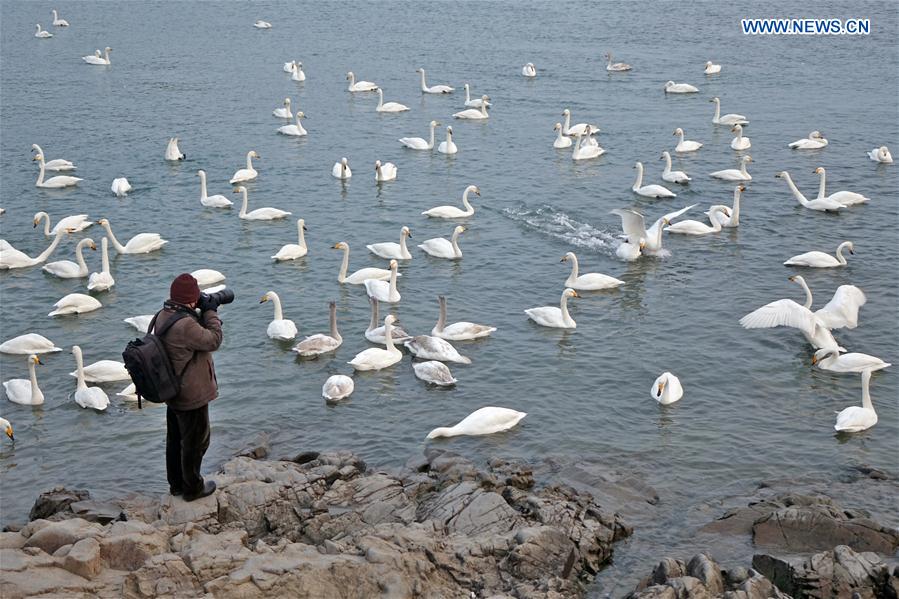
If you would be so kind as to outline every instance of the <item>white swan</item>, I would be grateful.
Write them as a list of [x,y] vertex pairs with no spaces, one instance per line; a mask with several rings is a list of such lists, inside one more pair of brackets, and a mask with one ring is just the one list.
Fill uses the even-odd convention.
[[453,376],[448,367],[440,361],[431,360],[423,362],[413,362],[412,367],[416,377],[430,384],[446,387],[454,385],[457,381]]
[[468,185],[462,194],[462,203],[465,208],[464,210],[454,206],[446,205],[438,206],[422,212],[421,214],[429,217],[449,219],[471,217],[474,213],[474,208],[470,203],[468,199],[469,193],[473,192],[480,197],[480,191],[478,187],[474,185]]
[[85,381],[83,364],[82,351],[80,347],[76,345],[71,348],[76,360],[76,368],[77,386],[73,397],[75,402],[82,408],[91,408],[102,411],[108,407],[109,402],[108,397],[104,391],[98,387],[88,387]]
[[827,268],[845,266],[847,261],[842,252],[844,248],[848,250],[850,254],[854,254],[854,247],[852,241],[844,241],[837,247],[835,257],[820,251],[812,251],[791,257],[782,264],[789,266],[801,266],[817,268]]
[[[82,367],[81,372],[86,382],[114,382],[118,381],[131,380],[130,375],[125,367],[124,363],[112,360],[100,360],[87,366]],[[78,370],[69,373],[70,376],[77,378],[79,374]]]
[[38,153],[33,159],[33,161],[38,161],[40,167],[39,176],[36,182],[36,187],[52,189],[58,189],[76,185],[83,180],[82,178],[64,175],[56,176],[50,178],[45,181],[44,179],[46,167],[43,154]]
[[439,427],[434,429],[427,435],[428,439],[466,435],[472,436],[493,434],[509,430],[517,425],[527,414],[506,408],[498,407],[483,407],[470,414],[457,424],[451,427]]
[[667,371],[659,376],[654,382],[651,389],[651,396],[662,405],[668,405],[676,402],[682,398],[683,394],[683,389],[678,377]]
[[446,127],[446,140],[441,142],[438,147],[438,152],[449,155],[456,154],[458,151],[457,145],[453,141],[453,130],[451,126]]
[[733,205],[730,209],[730,216],[727,216],[723,211],[719,211],[712,213],[712,208],[718,206],[727,207],[720,205],[713,205],[706,213],[706,215],[719,221],[724,228],[732,228],[740,226],[739,225],[741,194],[747,189],[741,184],[736,186],[734,190]]
[[246,156],[246,168],[237,170],[229,181],[230,184],[255,180],[257,178],[258,174],[252,163],[252,159],[260,159],[260,155],[255,151],[249,151]]
[[354,392],[354,383],[353,379],[345,375],[331,375],[325,382],[322,388],[322,394],[323,398],[330,401],[334,401],[346,398]]
[[107,66],[111,65],[111,61],[109,53],[112,51],[112,47],[106,47],[104,50],[104,55],[102,58],[99,54],[99,51],[92,55],[83,56],[82,60],[88,64],[100,66]]
[[59,229],[48,247],[40,254],[36,257],[32,258],[26,254],[14,248],[4,240],[0,240],[0,270],[29,267],[37,265],[46,261],[55,250],[61,240],[62,236],[66,234],[68,230]]
[[711,226],[699,221],[691,220],[686,220],[675,223],[664,228],[665,232],[698,236],[713,233],[720,232],[722,228],[721,220],[717,218],[718,212],[728,218],[730,217],[730,210],[725,206],[715,206],[710,209],[710,216]]
[[13,428],[9,421],[4,418],[0,418],[0,428],[2,428],[11,441],[15,442]]
[[711,61],[707,61],[704,66],[704,74],[708,75],[717,74],[721,72],[721,64],[715,64]]
[[446,324],[446,298],[442,295],[438,295],[439,307],[439,313],[437,322],[430,332],[433,336],[452,341],[460,341],[484,338],[496,331],[496,327],[463,321],[449,324]]
[[346,157],[344,157],[338,162],[333,165],[331,173],[333,177],[343,180],[348,179],[352,177],[352,172],[348,165],[348,161]]
[[435,120],[432,120],[429,125],[430,131],[430,141],[417,137],[408,137],[400,138],[399,142],[410,149],[419,150],[429,150],[433,149],[435,142],[435,129],[440,123]]
[[277,132],[284,135],[293,136],[306,136],[307,132],[300,122],[300,119],[306,118],[305,113],[301,111],[297,111],[295,115],[295,123],[278,127]]
[[412,237],[411,231],[408,226],[403,226],[401,230],[400,239],[399,243],[393,242],[385,242],[366,245],[367,249],[374,254],[385,259],[397,259],[408,260],[412,259],[412,254],[407,250],[406,239]]
[[112,192],[118,197],[124,197],[133,189],[131,185],[125,177],[120,177],[113,180],[111,187]]
[[197,282],[200,288],[210,287],[226,280],[226,276],[218,270],[205,268],[192,271],[190,274]]
[[421,77],[421,89],[422,93],[435,94],[446,94],[454,92],[454,88],[446,85],[442,85],[428,86],[426,83],[426,78],[425,71],[422,67],[417,70]]
[[377,299],[381,302],[392,303],[398,303],[401,298],[396,286],[398,262],[392,259],[389,264],[391,273],[389,281],[377,279],[368,279],[363,282],[369,297]]
[[197,175],[200,179],[200,188],[201,186],[200,201],[201,205],[206,207],[221,208],[230,208],[234,203],[223,195],[207,196],[206,173],[204,170],[198,170]]
[[868,157],[873,161],[880,163],[885,163],[889,164],[893,162],[891,154],[887,146],[882,146],[878,148],[875,148],[868,152]]
[[160,249],[169,242],[161,237],[159,233],[140,233],[134,236],[123,246],[117,239],[111,230],[111,226],[108,220],[104,218],[98,221],[98,224],[104,228],[109,239],[113,246],[119,254],[138,254],[149,253]]
[[44,403],[44,397],[43,393],[39,387],[36,375],[36,364],[43,364],[36,354],[30,354],[28,358],[29,379],[13,379],[2,382],[6,392],[7,398],[14,403],[22,405],[40,405]]
[[428,254],[437,258],[458,259],[462,257],[462,252],[458,244],[458,236],[466,230],[463,226],[456,226],[453,232],[450,240],[443,238],[434,238],[426,240],[418,246],[420,248]]
[[360,269],[354,272],[350,275],[347,275],[350,249],[346,242],[339,242],[331,249],[339,249],[344,251],[343,259],[339,271],[337,279],[339,283],[356,284],[362,284],[369,279],[387,280],[392,276],[392,272],[386,269],[369,267]]
[[38,38],[45,39],[53,37],[54,35],[45,30],[42,30],[40,24],[36,24],[36,32],[34,37]]
[[580,132],[576,134],[577,141],[572,152],[572,159],[576,161],[596,158],[605,153],[604,149],[598,145],[592,137],[592,133],[586,133]]
[[802,206],[817,211],[830,211],[835,212],[847,207],[839,202],[830,200],[829,198],[817,198],[813,200],[808,200],[798,189],[787,171],[781,171],[775,175],[775,177],[785,179],[793,195]]
[[336,302],[332,301],[329,304],[329,334],[317,334],[307,337],[291,349],[303,357],[313,357],[327,353],[335,350],[341,346],[343,339],[340,334],[337,327],[336,310]]
[[792,149],[819,149],[827,146],[829,142],[818,130],[811,132],[808,137],[797,140],[788,144],[788,147]]
[[692,179],[683,171],[671,171],[672,163],[670,153],[666,151],[663,151],[660,159],[665,160],[665,167],[662,176],[663,180],[674,183],[682,184],[686,184]]
[[65,20],[58,17],[57,9],[52,9],[53,18],[52,25],[59,27],[68,27],[69,25],[68,21]]
[[[135,385],[131,383],[120,391],[116,393],[116,397],[117,396],[130,401],[138,401],[138,399]],[[165,405],[163,404],[156,404],[159,405]],[[149,405],[153,405],[152,403]]]
[[254,24],[253,26],[258,29],[271,29],[273,25],[269,22],[262,20],[257,20]]
[[384,318],[385,340],[386,349],[376,348],[370,348],[358,353],[349,363],[357,371],[379,370],[393,365],[400,361],[403,355],[401,351],[394,346],[392,335],[392,325],[395,320],[394,316],[389,315]]
[[282,68],[283,72],[290,73],[293,71],[293,67],[297,64],[297,60],[293,60],[288,62],[283,63],[283,64]]
[[[372,343],[385,344],[385,330],[383,325],[379,326],[379,303],[377,299],[373,297],[369,297],[371,308],[371,316],[369,325],[364,334],[366,339]],[[392,330],[393,340],[397,343],[403,343],[413,337],[405,332],[398,324],[394,324]]]
[[8,340],[0,344],[0,353],[19,355],[38,354],[57,352],[63,349],[56,346],[47,338],[35,333],[27,333]]
[[676,83],[673,81],[667,81],[664,86],[665,93],[696,93],[700,90],[694,86],[689,84],[683,83]]
[[54,304],[55,309],[48,314],[49,317],[72,314],[80,314],[96,310],[102,307],[101,303],[93,297],[83,294],[77,293],[73,293],[65,296]]
[[571,271],[563,286],[576,290],[591,291],[609,289],[617,287],[625,284],[625,282],[613,277],[599,273],[587,273],[579,276],[579,265],[577,257],[574,252],[567,252],[559,262],[571,262],[572,267]]
[[748,181],[752,179],[751,175],[746,171],[747,164],[753,161],[751,156],[745,154],[740,161],[740,169],[727,169],[713,172],[709,175],[715,178],[731,181]]
[[96,272],[90,274],[87,287],[89,291],[107,291],[115,285],[115,281],[110,272],[109,258],[108,253],[108,238],[104,236],[101,242],[101,255],[102,271]]
[[562,126],[562,134],[568,136],[574,137],[579,133],[584,134],[588,133],[593,134],[599,133],[600,129],[595,125],[584,123],[578,123],[572,126],[570,123],[571,119],[571,111],[567,108],[563,110],[562,115],[564,118]]
[[375,165],[375,178],[376,182],[383,182],[395,180],[397,177],[397,168],[395,164],[391,162],[382,163],[380,160],[376,160]]
[[295,323],[291,320],[283,318],[282,307],[280,298],[276,292],[272,291],[268,291],[263,295],[259,301],[260,304],[270,301],[274,304],[274,318],[269,324],[267,328],[267,334],[269,338],[281,341],[288,341],[294,339],[298,332]]
[[631,209],[615,209],[610,212],[620,217],[626,243],[619,246],[619,257],[626,260],[633,260],[639,257],[644,249],[650,254],[656,254],[662,252],[662,233],[663,227],[668,225],[675,219],[696,206],[695,203],[679,210],[665,214],[656,220],[649,229],[645,229],[645,220],[643,215]]
[[632,187],[633,192],[645,197],[652,197],[654,198],[663,197],[667,198],[672,197],[677,197],[675,193],[660,185],[652,184],[644,186],[642,184],[644,168],[641,162],[638,161],[634,167],[637,171],[636,179]]
[[303,70],[303,66],[302,62],[296,62],[292,65],[291,72],[291,80],[297,82],[303,82],[307,79],[305,73]]
[[862,407],[852,406],[846,408],[838,413],[834,427],[835,431],[840,432],[860,432],[872,427],[877,423],[878,419],[871,400],[869,388],[871,375],[871,371],[863,371],[861,374],[862,388]]
[[123,319],[123,321],[143,333],[147,333],[149,325],[155,315],[151,314],[147,314],[145,315],[140,315]]
[[720,113],[720,100],[717,96],[708,101],[715,103],[715,112],[712,120],[713,124],[720,125],[728,125],[732,126],[736,124],[747,125],[749,122],[745,116],[733,113],[729,113],[722,116]]
[[375,83],[367,81],[355,81],[355,76],[353,72],[348,72],[346,78],[350,82],[348,86],[348,91],[355,93],[356,92],[367,92],[376,90],[378,87]]
[[548,327],[572,329],[576,328],[576,321],[569,315],[567,304],[568,298],[573,297],[580,297],[574,289],[566,288],[561,295],[560,307],[549,306],[527,309],[524,311],[530,319],[539,325]]
[[573,143],[570,137],[563,135],[562,130],[562,124],[558,122],[555,125],[553,130],[558,132],[556,138],[553,143],[553,147],[557,149],[564,149],[570,147]]
[[82,253],[84,247],[88,247],[92,250],[96,250],[96,246],[92,239],[84,238],[77,243],[75,251],[76,262],[65,260],[48,263],[43,266],[42,270],[52,275],[62,278],[82,278],[88,276],[89,270]]
[[[77,170],[77,167],[70,161],[63,159],[53,159],[55,160],[45,161],[44,166],[46,171],[60,172]],[[46,155],[40,146],[36,144],[32,144],[32,151],[44,156]]]
[[787,326],[799,329],[811,345],[817,349],[826,348],[842,349],[838,345],[830,331],[835,328],[856,328],[859,310],[866,302],[866,297],[859,288],[849,285],[843,285],[838,288],[833,297],[824,307],[812,313],[813,296],[803,277],[796,275],[787,279],[802,286],[806,294],[805,304],[801,305],[789,299],[776,300],[748,314],[739,320],[743,328],[771,328],[779,326]]
[[730,145],[732,149],[739,151],[749,149],[751,146],[751,141],[748,137],[744,137],[742,125],[736,123],[731,130],[733,132],[737,134],[732,140]]
[[423,360],[433,360],[466,364],[471,364],[471,359],[462,355],[447,341],[438,337],[424,335],[413,337],[413,338],[405,342],[405,347],[416,357]]
[[291,110],[291,101],[289,97],[283,100],[283,107],[274,109],[272,113],[274,117],[286,119],[293,119],[293,114]]
[[247,212],[248,204],[248,191],[246,187],[242,186],[238,186],[232,193],[242,193],[242,201],[239,214],[239,218],[245,220],[275,220],[285,218],[291,215],[291,212],[269,207],[260,208]]
[[523,76],[529,78],[533,78],[537,76],[537,72],[536,68],[534,64],[529,62],[524,65],[521,72]]
[[613,63],[612,58],[611,52],[607,52],[605,56],[607,60],[606,70],[610,72],[620,72],[629,71],[632,69],[631,65],[623,62]]
[[811,360],[811,365],[817,365],[819,369],[842,373],[859,373],[866,370],[875,371],[887,368],[892,365],[876,357],[862,353],[849,353],[841,354],[836,348],[823,348],[816,351]]
[[297,219],[298,240],[298,244],[286,244],[281,247],[276,254],[270,257],[276,261],[284,261],[297,259],[307,255],[308,250],[305,239],[304,233],[306,228],[304,219]]
[[176,137],[171,137],[168,142],[165,153],[165,160],[170,161],[180,161],[185,159],[186,155],[182,153],[178,144],[179,139]]
[[465,101],[464,106],[471,108],[480,108],[482,105],[491,106],[489,99],[485,100],[482,98],[478,98],[472,99],[470,96],[470,87],[468,83],[464,83],[465,97]]
[[381,88],[377,88],[376,90],[378,94],[378,104],[376,108],[376,112],[383,113],[396,113],[410,110],[409,106],[396,102],[383,102],[383,92]]
[[814,173],[819,175],[819,190],[817,199],[825,199],[832,202],[836,202],[847,207],[868,202],[869,198],[858,193],[847,191],[840,191],[826,196],[826,171],[822,166],[815,169]]
[[703,144],[699,142],[684,139],[685,134],[683,128],[676,128],[673,134],[680,137],[675,149],[678,152],[691,152],[699,150]]
[[78,232],[90,227],[93,223],[86,214],[73,215],[62,218],[57,223],[51,230],[50,226],[51,222],[50,218],[47,212],[40,211],[36,213],[33,218],[33,227],[36,228],[43,219],[44,223],[44,236],[49,237],[54,235],[60,230],[71,232]]
[[[482,104],[480,108],[470,108],[453,114],[454,118],[466,120],[484,120],[489,118],[486,105]],[[488,97],[486,95],[482,96],[482,100],[486,102]]]

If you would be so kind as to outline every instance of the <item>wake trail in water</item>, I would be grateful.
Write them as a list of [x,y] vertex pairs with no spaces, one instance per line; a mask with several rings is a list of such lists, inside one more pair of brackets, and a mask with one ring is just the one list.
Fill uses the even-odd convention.
[[543,204],[536,207],[530,207],[523,203],[517,206],[502,209],[502,214],[512,220],[522,224],[526,227],[553,238],[558,239],[575,246],[588,249],[607,254],[612,254],[620,241],[614,234],[600,230],[590,224],[576,220],[569,215],[548,204]]

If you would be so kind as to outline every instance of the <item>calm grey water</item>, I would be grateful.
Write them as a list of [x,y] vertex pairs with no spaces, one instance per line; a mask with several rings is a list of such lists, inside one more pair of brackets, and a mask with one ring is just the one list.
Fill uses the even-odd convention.
[[[854,464],[894,467],[899,433],[896,368],[874,375],[871,391],[881,420],[871,431],[846,439],[833,436],[834,411],[860,401],[859,379],[810,369],[810,351],[796,330],[743,331],[737,318],[774,298],[804,299],[783,259],[853,239],[857,252],[847,268],[803,272],[820,307],[840,284],[858,284],[868,296],[857,330],[836,332],[843,346],[897,362],[897,168],[869,162],[866,151],[897,140],[897,13],[892,3],[822,3],[793,15],[778,3],[756,4],[749,15],[725,3],[676,3],[652,11],[635,4],[389,3],[263,3],[59,2],[54,5],[72,25],[49,40],[34,39],[34,22],[50,28],[50,4],[2,2],[0,179],[1,237],[34,256],[48,243],[30,224],[36,211],[107,217],[121,241],[139,232],[159,232],[171,242],[160,253],[113,258],[114,291],[99,295],[104,309],[78,317],[46,318],[52,304],[66,293],[86,291],[86,280],[59,280],[34,267],[1,274],[0,337],[38,331],[65,348],[81,344],[88,362],[116,358],[135,333],[121,319],[157,310],[174,274],[206,267],[223,271],[239,299],[222,310],[226,341],[215,357],[222,396],[212,405],[213,441],[207,460],[209,469],[258,431],[274,434],[276,455],[306,448],[350,448],[375,465],[393,466],[422,451],[430,428],[453,423],[482,405],[501,405],[529,412],[522,425],[508,434],[435,442],[478,461],[497,454],[536,460],[547,455],[578,456],[642,474],[660,493],[659,519],[616,550],[616,564],[600,577],[595,591],[618,593],[671,547],[691,547],[694,530],[682,516],[693,507],[768,477],[835,476]],[[164,491],[164,409],[137,407],[114,398],[105,414],[81,409],[72,401],[74,360],[69,352],[48,355],[38,375],[47,403],[34,409],[4,402],[0,411],[16,427],[16,444],[0,443],[3,521],[22,521],[38,491],[57,483],[116,493]],[[364,289],[335,282],[341,255],[329,246],[344,239],[352,246],[351,269],[385,264],[364,251],[364,243],[396,240],[402,224],[410,226],[416,241],[449,234],[454,223],[420,217],[422,209],[457,201],[468,183],[482,188],[457,262],[432,259],[419,252],[401,268],[399,316],[408,330],[426,333],[437,317],[436,294],[448,295],[450,320],[484,321],[500,329],[488,340],[458,344],[474,363],[451,368],[461,382],[452,391],[430,389],[414,377],[408,358],[391,370],[358,375],[352,399],[332,407],[320,398],[321,383],[369,344],[361,337],[370,316]],[[749,115],[753,157],[740,228],[704,238],[665,238],[671,257],[623,264],[613,254],[619,223],[609,210],[632,205],[653,217],[688,204],[731,203],[733,184],[710,179],[706,173],[738,165],[728,127],[713,127],[710,97],[721,96],[724,111]],[[251,148],[260,153],[258,180],[250,185],[251,207],[275,206],[307,220],[309,255],[296,263],[273,264],[268,257],[295,237],[295,221],[243,222],[233,212],[201,208],[196,169],[207,170],[210,194],[231,192],[227,181]],[[344,344],[333,357],[305,363],[265,335],[272,307],[256,303],[271,288],[304,335],[326,330],[328,300],[337,300]],[[568,269],[558,258],[576,250],[583,270],[604,272],[627,281],[622,289],[571,301],[576,332],[534,327],[521,310],[557,303]],[[873,18],[873,34],[866,37],[749,37],[739,34],[739,17],[784,15]],[[645,162],[649,182],[660,182],[660,151],[673,149],[677,125],[706,146],[674,163],[695,178],[674,200],[648,200],[631,194],[635,160]],[[830,190],[858,190],[872,202],[834,217],[801,209],[774,172],[787,169],[807,195],[815,195],[817,166],[827,167]],[[552,147],[553,125],[567,106],[578,121],[598,123],[606,156],[578,164]],[[415,71],[426,67],[430,83],[471,84],[474,94],[489,93],[495,106],[487,123],[452,122],[464,96],[421,96]],[[30,144],[41,143],[48,157],[74,160],[84,183],[66,191],[38,190]],[[430,119],[455,125],[456,157],[404,150],[396,138],[425,135]],[[413,110],[396,116],[375,114],[376,96],[345,92],[347,70],[384,87],[386,100],[404,102]],[[306,139],[280,137],[271,113],[287,95],[308,115]],[[681,403],[662,409],[649,397],[649,385],[665,369],[678,374],[687,390]],[[823,151],[791,152],[785,145],[815,129],[823,131],[831,144]],[[607,49],[636,67],[630,74],[607,75],[600,55]],[[397,163],[399,180],[376,186],[372,173],[375,159]],[[86,66],[79,57],[106,45],[114,47],[112,67]],[[173,166],[162,160],[167,138],[178,135],[188,160]],[[668,79],[693,83],[702,93],[666,98],[661,86]],[[2,379],[27,376],[23,358],[1,355]],[[330,176],[330,166],[345,155],[356,174],[345,186]],[[294,84],[280,66],[289,59],[303,60],[308,80]],[[884,499],[856,497],[853,504],[884,515],[893,507]],[[125,199],[114,198],[108,185],[125,175],[136,189]],[[52,259],[72,259],[75,238],[63,242]],[[536,80],[522,79],[519,67],[530,60],[540,68]],[[720,77],[702,75],[707,58],[724,65]],[[260,17],[275,24],[268,32],[250,26]],[[99,270],[99,252],[87,256],[92,270]],[[85,231],[99,244],[101,229]]]

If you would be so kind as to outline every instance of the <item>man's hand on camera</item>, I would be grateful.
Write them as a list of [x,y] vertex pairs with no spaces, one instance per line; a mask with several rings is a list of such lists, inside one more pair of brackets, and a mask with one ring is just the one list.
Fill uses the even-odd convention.
[[208,310],[216,311],[218,307],[218,303],[211,297],[208,294],[202,293],[198,299],[197,306],[202,313]]

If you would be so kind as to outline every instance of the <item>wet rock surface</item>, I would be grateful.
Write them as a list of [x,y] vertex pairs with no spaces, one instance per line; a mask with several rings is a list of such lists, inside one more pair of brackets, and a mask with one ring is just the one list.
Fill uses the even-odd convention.
[[[47,595],[68,596],[193,597],[208,593],[216,597],[559,597],[582,597],[590,580],[612,557],[613,544],[633,532],[616,513],[601,506],[590,493],[560,484],[537,485],[531,467],[517,461],[495,460],[482,468],[455,454],[432,449],[397,472],[371,471],[360,458],[348,452],[305,452],[287,460],[258,460],[268,452],[265,442],[257,442],[225,464],[214,478],[219,489],[214,495],[189,503],[168,495],[158,498],[135,495],[103,504],[92,501],[87,491],[58,488],[41,495],[35,505],[33,520],[17,532],[5,532],[0,539],[0,596],[7,598]],[[710,569],[701,563],[694,568],[700,575]]]

